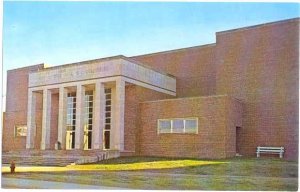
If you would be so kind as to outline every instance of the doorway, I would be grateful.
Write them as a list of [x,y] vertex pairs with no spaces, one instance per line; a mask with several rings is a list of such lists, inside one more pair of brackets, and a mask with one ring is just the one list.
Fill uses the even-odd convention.
[[236,154],[239,155],[240,155],[241,151],[241,138],[242,140],[241,135],[241,127],[236,127]]
[[71,130],[73,131],[67,131],[66,134],[66,150],[70,150],[75,148],[75,131]]

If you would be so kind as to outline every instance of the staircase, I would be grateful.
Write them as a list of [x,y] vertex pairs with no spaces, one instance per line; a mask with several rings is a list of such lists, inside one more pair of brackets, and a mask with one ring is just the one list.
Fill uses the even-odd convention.
[[120,152],[115,150],[104,151],[98,150],[23,150],[21,151],[11,151],[2,153],[2,164],[9,164],[12,160],[18,165],[31,165],[54,166],[65,166],[73,163],[78,164],[95,163],[100,161],[106,159],[116,158],[120,156]]

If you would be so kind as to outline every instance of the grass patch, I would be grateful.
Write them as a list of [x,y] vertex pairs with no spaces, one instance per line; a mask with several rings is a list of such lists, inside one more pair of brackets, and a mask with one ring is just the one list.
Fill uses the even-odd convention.
[[[119,158],[118,160],[114,160],[110,161],[106,160],[105,162],[97,164],[73,165],[69,165],[65,167],[45,167],[41,166],[37,167],[17,167],[15,171],[18,172],[44,172],[79,171],[131,171],[146,170],[169,169],[181,168],[190,167],[195,167],[207,165],[218,164],[225,163],[218,161],[207,161],[188,159],[168,159],[170,160],[156,158],[155,160],[151,158],[151,161],[143,160],[144,158],[139,159],[137,158],[130,159],[132,158]],[[10,171],[9,167],[3,167],[2,170],[3,173],[7,173]]]
[[169,169],[182,168],[209,165],[216,164],[220,164],[224,162],[207,161],[195,160],[155,160],[157,161],[143,162],[136,162],[115,164],[113,163],[96,164],[80,165],[71,165],[66,168],[68,168],[74,170],[89,170],[108,171],[127,171],[148,170]]
[[[97,164],[77,165],[65,167],[53,168],[60,171],[51,171],[52,168],[46,172],[44,168],[31,172],[27,171],[23,172],[19,172],[14,175],[3,173],[3,176],[8,177],[46,180],[79,183],[84,184],[108,186],[129,188],[136,189],[166,189],[183,190],[187,189],[194,190],[289,190],[297,190],[298,186],[298,163],[275,159],[257,158],[239,158],[220,160],[175,159],[171,158],[135,157],[120,158],[103,161]],[[22,168],[17,166],[17,171]]]

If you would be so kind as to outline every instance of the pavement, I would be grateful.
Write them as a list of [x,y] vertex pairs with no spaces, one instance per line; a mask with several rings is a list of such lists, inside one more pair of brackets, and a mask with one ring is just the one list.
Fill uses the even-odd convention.
[[108,190],[127,190],[124,188],[110,187],[93,185],[89,185],[70,183],[61,182],[45,181],[41,180],[23,179],[10,178],[6,178],[2,176],[1,183],[2,188],[7,189],[17,188],[20,189],[89,189]]

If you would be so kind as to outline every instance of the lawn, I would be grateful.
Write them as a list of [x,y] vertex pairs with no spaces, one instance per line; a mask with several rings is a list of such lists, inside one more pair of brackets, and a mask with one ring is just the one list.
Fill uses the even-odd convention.
[[9,174],[7,168],[2,168],[3,177],[35,179],[41,179],[51,181],[59,181],[86,184],[119,187],[138,189],[173,189],[182,190],[186,189],[197,190],[283,190],[298,190],[298,163],[272,158],[237,158],[222,160],[173,159],[169,158],[139,157],[126,157],[102,161],[101,163],[84,165],[73,165],[65,167],[16,167],[17,174]]

